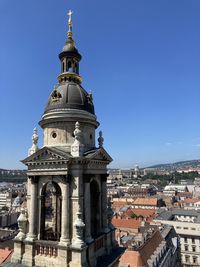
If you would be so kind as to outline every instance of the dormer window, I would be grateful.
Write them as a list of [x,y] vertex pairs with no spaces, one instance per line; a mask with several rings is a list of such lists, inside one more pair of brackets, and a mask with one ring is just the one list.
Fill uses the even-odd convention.
[[62,97],[62,95],[56,90],[54,90],[51,95],[52,101],[52,102],[56,102],[60,100]]

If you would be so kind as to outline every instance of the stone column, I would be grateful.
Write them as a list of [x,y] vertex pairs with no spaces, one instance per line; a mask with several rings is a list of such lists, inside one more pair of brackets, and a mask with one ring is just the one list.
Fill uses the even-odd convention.
[[31,188],[30,192],[31,194],[30,205],[30,209],[28,212],[29,230],[26,240],[33,241],[37,236],[37,232],[36,228],[37,224],[37,218],[38,218],[37,214],[38,202],[37,195],[38,177],[34,176],[29,177],[30,180],[31,178]]
[[63,183],[62,198],[62,211],[61,228],[61,233],[60,244],[67,244],[67,246],[70,242],[69,231],[69,223],[70,225],[69,216],[70,212],[69,211],[69,182],[68,177],[65,178],[67,178],[65,182]]
[[29,189],[30,195],[30,203],[28,211],[29,231],[25,240],[24,239],[25,247],[24,249],[25,253],[23,254],[22,261],[22,265],[30,267],[35,265],[34,260],[34,240],[37,239],[37,228],[38,222],[37,224],[38,214],[38,200],[37,196],[38,182],[38,177],[36,176],[31,176],[29,177],[30,181],[29,185],[30,187],[30,191]]
[[85,189],[84,196],[84,206],[88,208],[85,208],[85,235],[86,241],[87,243],[91,243],[93,240],[93,238],[91,236],[91,211],[90,192],[90,183],[91,175],[85,175],[84,178]]

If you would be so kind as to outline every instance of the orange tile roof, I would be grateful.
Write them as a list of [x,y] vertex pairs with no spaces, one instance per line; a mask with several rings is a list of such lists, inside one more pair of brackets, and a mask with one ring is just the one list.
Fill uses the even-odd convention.
[[112,224],[117,228],[123,228],[138,229],[141,225],[141,220],[131,219],[120,219],[122,218],[118,219],[114,218],[112,220]]
[[190,192],[180,192],[177,194],[179,197],[183,197],[192,196],[192,193]]
[[119,260],[120,264],[129,264],[130,266],[131,267],[138,267],[145,266],[143,261],[142,260],[142,259],[138,251],[132,251],[126,250],[122,255]]
[[188,203],[195,203],[200,201],[200,199],[198,198],[187,198],[185,199],[180,202],[185,203],[187,204]]
[[148,209],[136,208],[132,208],[134,209],[129,209],[124,213],[128,216],[132,216],[130,215],[134,214],[138,216],[140,215],[146,218],[147,217],[153,217],[155,215],[156,211],[155,209]]
[[134,202],[133,201],[133,205],[144,205],[153,206],[157,206],[157,198],[136,198]]
[[3,249],[0,249],[0,264],[4,262],[5,262],[11,258],[11,254],[13,253],[13,250],[10,250],[7,248]]

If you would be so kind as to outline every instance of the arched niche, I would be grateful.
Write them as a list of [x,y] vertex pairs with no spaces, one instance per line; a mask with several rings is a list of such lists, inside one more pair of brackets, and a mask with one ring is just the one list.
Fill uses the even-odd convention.
[[92,180],[90,183],[90,203],[91,221],[91,234],[93,238],[97,237],[100,232],[100,194],[99,185],[97,181],[96,180]]
[[43,187],[41,193],[41,221],[40,234],[40,238],[43,240],[47,240],[58,241],[60,240],[61,232],[61,212],[62,206],[61,189],[59,185],[55,182],[47,182]]

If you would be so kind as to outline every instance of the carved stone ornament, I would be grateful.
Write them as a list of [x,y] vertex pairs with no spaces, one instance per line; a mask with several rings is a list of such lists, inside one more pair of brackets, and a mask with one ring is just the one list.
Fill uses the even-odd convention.
[[58,102],[62,97],[63,96],[59,93],[61,92],[58,92],[55,88],[51,95],[52,101],[53,102]]
[[25,209],[22,208],[21,211],[21,213],[19,217],[18,218],[17,223],[18,221],[19,232],[16,237],[16,239],[21,240],[25,239],[26,235],[27,225],[27,211],[26,213]]
[[30,148],[28,152],[28,156],[32,155],[33,154],[38,151],[39,147],[38,149],[38,141],[39,137],[38,135],[37,128],[34,128],[32,138],[32,147]]
[[88,98],[88,102],[92,104],[93,102],[93,97],[92,92],[89,92],[87,98]]
[[83,240],[83,231],[85,227],[85,225],[82,220],[81,216],[82,214],[80,210],[80,206],[79,208],[79,211],[75,214],[77,214],[77,218],[74,224],[74,225],[76,229],[76,237],[74,242],[73,243],[74,246],[80,248],[82,248],[85,244]]
[[82,144],[83,134],[80,128],[80,126],[79,122],[77,122],[75,123],[75,127],[74,134],[75,138],[74,142],[71,147],[71,155],[74,157],[79,157],[83,155],[84,149],[84,145]]
[[99,131],[99,135],[98,140],[99,147],[103,147],[103,144],[104,140],[102,131]]

